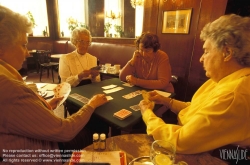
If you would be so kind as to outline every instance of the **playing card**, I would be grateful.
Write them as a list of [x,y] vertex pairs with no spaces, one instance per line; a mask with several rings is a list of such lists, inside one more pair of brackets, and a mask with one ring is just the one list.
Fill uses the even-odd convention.
[[124,109],[120,110],[118,112],[114,113],[114,115],[113,116],[121,120],[125,119],[126,118],[132,114],[132,112],[128,110]]
[[89,99],[83,96],[76,93],[74,93],[70,95],[69,96],[85,104],[87,104],[89,100]]
[[144,90],[141,91],[142,95],[142,96],[145,101],[149,101],[149,93]]
[[130,99],[135,97],[141,94],[141,92],[142,91],[138,90],[134,92],[132,92],[121,97],[124,97],[126,99]]
[[118,86],[116,85],[111,84],[111,85],[101,87],[104,89],[108,89],[113,88]]
[[110,93],[116,92],[120,90],[125,89],[121,87],[118,87],[114,88],[107,90],[102,91],[107,94]]
[[133,87],[134,85],[128,83],[124,83],[123,85],[129,87]]
[[65,82],[62,83],[58,85],[53,89],[54,93],[54,97],[59,98],[57,97],[62,97],[63,95],[63,98],[59,104],[56,106],[58,107],[66,100],[71,90],[71,87],[69,83]]
[[112,100],[113,98],[114,97],[108,96],[106,96],[107,100]]
[[138,104],[136,105],[131,106],[129,107],[135,111],[141,110],[140,109],[140,107]]

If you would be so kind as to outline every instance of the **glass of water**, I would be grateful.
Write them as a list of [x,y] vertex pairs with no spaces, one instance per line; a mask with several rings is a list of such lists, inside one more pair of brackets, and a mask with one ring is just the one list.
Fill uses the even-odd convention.
[[157,140],[152,143],[150,151],[150,156],[151,162],[155,165],[173,165],[175,160],[175,148],[173,144],[167,141],[161,140]]
[[188,165],[185,161],[181,161],[177,163],[175,163],[175,157],[176,149],[174,145],[170,142],[162,140],[156,140],[152,143],[150,151],[150,156],[151,162],[155,165]]

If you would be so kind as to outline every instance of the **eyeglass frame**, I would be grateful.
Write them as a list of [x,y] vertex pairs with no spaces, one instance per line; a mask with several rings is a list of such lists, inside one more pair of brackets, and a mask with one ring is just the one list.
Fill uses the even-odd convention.
[[91,41],[78,40],[74,40],[76,41],[76,43],[87,45],[90,46],[91,45]]

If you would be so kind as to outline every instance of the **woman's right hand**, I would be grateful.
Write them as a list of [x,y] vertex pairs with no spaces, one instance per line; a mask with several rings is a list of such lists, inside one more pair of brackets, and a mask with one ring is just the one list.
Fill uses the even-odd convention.
[[154,101],[156,105],[157,104],[160,104],[165,105],[167,100],[170,99],[161,95],[155,91],[152,91],[147,93],[149,93],[149,99],[150,101]]
[[91,72],[90,70],[86,70],[82,71],[82,72],[78,74],[78,79],[81,80],[85,77],[90,77],[88,76],[92,73]]
[[105,94],[97,94],[95,95],[89,100],[88,105],[92,107],[94,109],[108,102],[108,101]]
[[137,58],[141,56],[140,52],[137,50],[136,50],[133,55],[132,59],[130,60],[130,64],[133,65],[135,64],[133,63],[135,63]]

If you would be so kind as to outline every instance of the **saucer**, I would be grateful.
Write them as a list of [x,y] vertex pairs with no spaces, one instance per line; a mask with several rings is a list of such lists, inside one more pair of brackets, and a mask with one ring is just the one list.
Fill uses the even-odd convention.
[[131,161],[128,165],[135,165],[136,163],[134,162],[137,162],[143,165],[153,165],[153,163],[151,161],[149,156],[142,156],[137,158],[136,158]]

